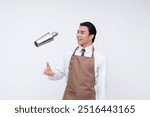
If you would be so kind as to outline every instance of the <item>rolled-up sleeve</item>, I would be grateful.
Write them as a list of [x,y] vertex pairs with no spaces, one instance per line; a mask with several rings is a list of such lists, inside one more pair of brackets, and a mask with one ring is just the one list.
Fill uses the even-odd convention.
[[62,79],[65,75],[66,67],[66,61],[65,57],[67,56],[62,56],[57,63],[56,67],[53,69],[52,67],[52,71],[56,74],[53,76],[48,76],[49,80],[58,80]]

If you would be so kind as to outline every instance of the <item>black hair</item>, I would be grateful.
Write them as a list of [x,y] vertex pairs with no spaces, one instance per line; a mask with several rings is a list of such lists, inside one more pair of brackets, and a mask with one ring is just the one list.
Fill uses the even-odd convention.
[[90,36],[92,33],[94,36],[92,39],[92,44],[94,41],[96,36],[97,30],[96,32],[96,27],[90,22],[83,22],[79,24],[81,25],[79,26],[84,26],[88,27],[89,32]]

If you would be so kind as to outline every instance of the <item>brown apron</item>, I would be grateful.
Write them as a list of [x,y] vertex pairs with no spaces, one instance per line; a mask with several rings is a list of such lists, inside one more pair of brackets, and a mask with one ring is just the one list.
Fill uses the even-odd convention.
[[94,65],[94,46],[92,49],[92,57],[79,56],[75,55],[76,50],[80,47],[78,46],[75,50],[71,58],[69,67],[69,71],[67,85],[64,93],[63,100],[95,100],[96,98],[95,87],[94,89],[95,82]]

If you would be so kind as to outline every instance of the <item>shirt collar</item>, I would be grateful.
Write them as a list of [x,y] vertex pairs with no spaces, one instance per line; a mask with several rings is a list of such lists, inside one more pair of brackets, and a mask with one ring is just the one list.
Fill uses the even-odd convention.
[[92,50],[93,45],[87,46],[89,47],[83,48],[80,44],[78,50],[80,52],[83,50],[81,49],[85,49],[85,52],[88,53],[89,51],[93,51]]

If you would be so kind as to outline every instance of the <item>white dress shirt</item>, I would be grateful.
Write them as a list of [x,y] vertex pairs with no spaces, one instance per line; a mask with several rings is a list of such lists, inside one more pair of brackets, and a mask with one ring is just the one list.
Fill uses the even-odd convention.
[[[95,61],[93,62],[95,62],[94,66],[95,76],[95,85],[96,93],[96,97],[97,101],[99,99],[105,99],[106,97],[105,98],[106,92],[106,87],[107,71],[107,60],[106,56],[99,54],[94,48],[94,55]],[[66,80],[67,83],[68,77],[68,72],[69,72],[68,68],[70,61],[72,55],[75,49],[75,48],[66,52],[58,63],[55,69],[52,69],[52,71],[56,74],[53,76],[49,76],[49,79],[52,80],[59,80],[65,76]],[[90,46],[86,48],[85,47],[85,51],[84,56],[89,57],[93,56],[92,55],[92,46],[94,45],[92,45]],[[79,47],[75,53],[75,55],[77,55],[81,56],[81,51],[83,48],[83,47],[79,45]]]

